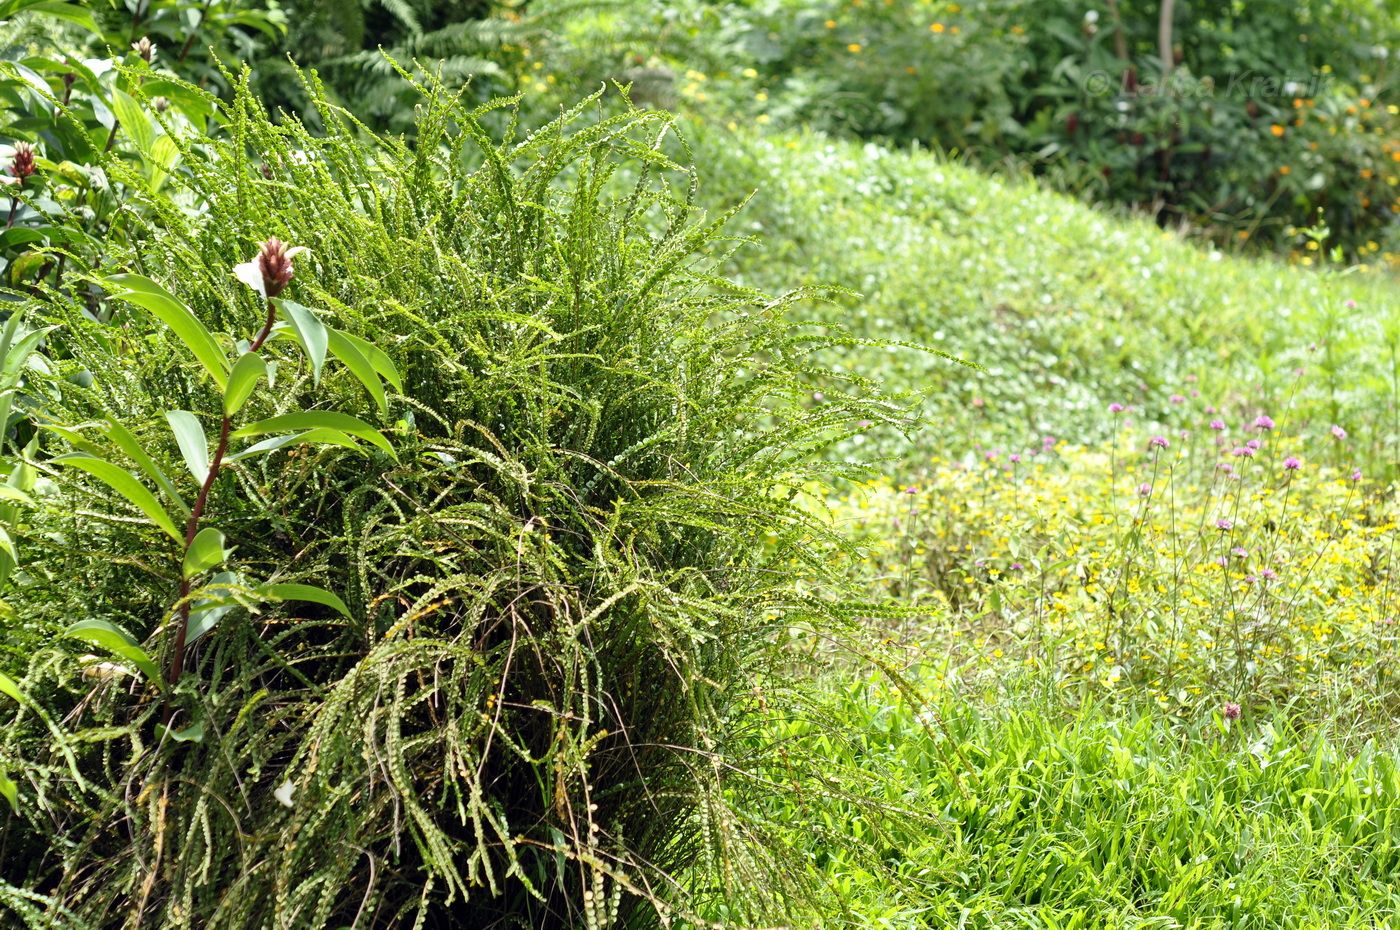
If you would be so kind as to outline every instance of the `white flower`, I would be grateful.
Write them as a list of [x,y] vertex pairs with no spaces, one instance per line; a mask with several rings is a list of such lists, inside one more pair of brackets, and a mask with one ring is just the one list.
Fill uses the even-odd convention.
[[292,781],[288,779],[281,784],[278,788],[274,790],[274,797],[281,805],[289,809],[294,807],[294,803],[292,797],[294,786]]
[[266,298],[266,292],[262,274],[256,259],[254,260],[236,265],[233,272],[236,278],[254,290],[262,297]]

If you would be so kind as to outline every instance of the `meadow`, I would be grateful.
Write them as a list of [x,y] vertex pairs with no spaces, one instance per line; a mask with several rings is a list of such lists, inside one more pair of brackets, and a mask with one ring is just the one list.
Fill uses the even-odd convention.
[[[834,488],[811,488],[807,506],[859,546],[851,577],[913,610],[878,629],[903,679],[832,677],[832,715],[851,722],[847,741],[824,735],[803,751],[842,758],[854,783],[876,770],[892,801],[935,816],[887,840],[900,882],[811,846],[853,926],[1087,927],[1388,926],[1396,791],[1382,786],[1400,756],[1394,730],[1396,618],[1396,338],[1400,291],[1392,277],[1351,267],[1306,269],[1224,254],[1141,221],[1111,217],[1025,183],[998,180],[933,154],[906,154],[807,135],[726,134],[726,176],[762,191],[745,231],[777,242],[785,267],[736,253],[735,272],[750,281],[834,279],[861,283],[862,293],[811,306],[814,319],[840,320],[861,335],[932,345],[982,366],[977,370],[890,345],[844,351],[837,364],[922,396],[924,427],[909,438],[889,429],[858,430],[836,454],[888,456],[868,477]],[[816,836],[873,829],[864,815],[840,808],[816,821]],[[850,231],[839,239],[804,235],[822,223]]]
[[[1124,3],[1117,32],[1072,4],[773,2],[603,6],[296,3],[154,1],[137,14],[98,3],[1,3],[6,187],[0,358],[0,926],[44,930],[432,928],[1382,928],[1400,911],[1400,565],[1400,278],[1396,277],[1394,86],[1343,15],[1314,39],[1341,79],[1295,119],[1230,109],[1209,132],[1238,143],[1241,175],[1196,177],[1192,143],[1159,126],[1176,160],[1151,192],[1072,179],[1142,155],[1133,129],[1045,152],[1065,114],[1016,82],[1059,54],[1150,62],[1145,7]],[[1182,70],[1208,67],[1225,27],[1185,12]],[[1234,36],[1249,55],[1311,58],[1246,16]],[[996,131],[937,99],[959,84],[1005,118]],[[1278,142],[1329,182],[1277,181]],[[926,74],[904,60],[935,41],[958,50]],[[314,75],[279,56],[319,48]],[[1328,11],[1306,2],[1269,15],[1316,17]]]

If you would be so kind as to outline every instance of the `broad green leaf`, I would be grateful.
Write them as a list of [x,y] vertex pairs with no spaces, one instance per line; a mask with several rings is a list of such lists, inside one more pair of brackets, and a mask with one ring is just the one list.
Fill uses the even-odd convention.
[[236,452],[225,456],[225,462],[234,462],[295,444],[315,444],[340,446],[354,450],[360,450],[360,444],[352,437],[338,430],[324,429],[317,429],[278,436],[261,441]]
[[196,88],[153,74],[143,77],[142,88],[147,97],[153,99],[162,95],[170,100],[179,110],[195,124],[200,125],[215,112],[213,95]]
[[190,510],[183,500],[174,484],[143,448],[138,440],[125,426],[109,415],[105,424],[106,431],[109,437],[161,490],[180,511],[183,516],[188,517]]
[[74,624],[66,629],[65,634],[97,646],[116,656],[133,664],[153,682],[160,683],[162,679],[158,667],[132,637],[115,624],[99,619],[88,619]]
[[0,500],[10,500],[30,507],[35,506],[35,502],[31,496],[24,492],[18,489],[5,484],[0,484]]
[[202,427],[197,418],[191,412],[180,410],[166,411],[166,417],[173,432],[185,463],[198,484],[202,485],[208,477],[209,469],[209,455],[208,442]]
[[144,276],[132,274],[118,274],[104,280],[113,298],[133,303],[146,309],[172,329],[191,351],[210,374],[219,388],[223,391],[227,378],[228,360],[212,335],[187,306],[154,281]]
[[282,415],[259,421],[236,430],[233,435],[236,439],[285,432],[326,429],[339,432],[362,439],[381,449],[392,457],[396,457],[391,445],[379,431],[358,418],[337,411],[306,411]]
[[[47,113],[53,114],[57,103],[52,90],[45,79],[29,67],[8,56],[0,60],[0,67],[15,74],[25,84],[31,89],[33,102]],[[7,15],[0,11],[0,20],[7,19]]]
[[188,742],[199,743],[203,741],[204,735],[204,726],[202,721],[196,721],[189,726],[182,730],[176,731],[167,731],[170,738],[177,742]]
[[391,358],[383,351],[365,339],[342,331],[341,335],[359,350],[382,377],[399,393],[403,394],[403,382],[397,368]]
[[177,145],[169,136],[163,135],[158,137],[152,147],[150,157],[151,185],[152,191],[159,191],[181,154]]
[[[222,618],[241,604],[228,590],[232,587],[243,587],[243,581],[238,574],[231,572],[220,572],[212,577],[199,591],[202,596],[197,596],[193,599],[187,628],[186,641],[189,645],[214,628]],[[221,596],[215,593],[211,596],[211,592],[218,592],[221,587],[224,592]]]
[[14,680],[4,673],[0,673],[0,693],[10,697],[16,701],[23,701],[22,694]]
[[280,311],[290,326],[292,333],[307,355],[312,367],[314,383],[318,385],[328,346],[328,330],[313,311],[298,303],[287,300],[278,301]]
[[113,88],[111,105],[114,113],[121,125],[121,131],[125,131],[143,155],[150,153],[155,141],[155,131],[149,119],[141,109],[136,100],[118,88]]
[[267,375],[267,365],[258,353],[246,352],[239,357],[231,370],[227,386],[224,393],[224,411],[226,415],[231,416],[239,411],[252,393],[259,378]]
[[184,537],[154,495],[129,472],[104,459],[82,453],[71,453],[55,457],[55,463],[79,469],[99,479],[124,497],[144,513],[154,523],[178,542],[183,542]]
[[79,431],[93,425],[105,430],[105,423],[89,422],[71,428],[52,424],[41,424],[42,427],[62,437],[77,450],[88,455],[99,458],[104,457],[105,451],[102,446],[89,440]]
[[101,35],[101,31],[91,11],[79,3],[67,2],[67,0],[10,0],[0,5],[0,20],[10,19],[16,12],[25,11],[42,13],[77,24],[97,35]]
[[224,534],[216,528],[206,527],[198,532],[186,552],[183,561],[183,578],[190,579],[223,563],[228,556]]
[[388,413],[387,400],[378,373],[356,346],[341,333],[335,330],[328,331],[330,350],[357,378],[365,387],[378,406],[382,416]]
[[350,611],[341,598],[333,593],[317,587],[298,583],[274,583],[263,585],[260,590],[271,599],[310,602],[330,607],[346,617],[351,618]]
[[31,274],[36,274],[51,261],[50,256],[41,252],[34,251],[27,252],[12,260],[7,270],[8,280],[11,285],[17,286],[26,283]]
[[18,812],[19,808],[17,787],[14,781],[8,777],[6,773],[0,771],[0,795],[6,799],[13,811]]

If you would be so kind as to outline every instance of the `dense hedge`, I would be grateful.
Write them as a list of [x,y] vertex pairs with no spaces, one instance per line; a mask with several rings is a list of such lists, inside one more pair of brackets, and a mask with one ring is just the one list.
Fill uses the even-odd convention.
[[[1323,221],[1330,229],[1322,247],[1340,246],[1354,259],[1400,261],[1400,126],[1395,65],[1389,58],[1400,34],[1400,9],[1393,3],[1322,0],[1174,5],[1169,32],[1171,65],[1163,69],[1161,0],[1127,0],[1091,5],[1044,0],[968,0],[964,2],[882,2],[878,0],[764,0],[701,2],[668,6],[649,20],[631,8],[562,41],[546,53],[572,60],[552,67],[631,79],[642,94],[669,104],[690,102],[718,118],[807,123],[833,131],[953,150],[986,166],[1024,166],[1058,187],[1100,201],[1151,211],[1164,224],[1185,223],[1224,243],[1257,240],[1284,251],[1309,251],[1304,229]],[[657,68],[675,62],[665,95],[654,92]]]

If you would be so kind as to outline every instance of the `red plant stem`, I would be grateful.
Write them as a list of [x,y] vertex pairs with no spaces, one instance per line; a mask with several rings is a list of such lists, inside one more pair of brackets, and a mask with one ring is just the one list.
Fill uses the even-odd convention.
[[188,36],[182,47],[177,60],[177,64],[184,62],[191,49],[200,29],[204,26],[212,0],[206,0],[200,10],[200,19],[191,28]]
[[[207,473],[187,522],[183,550],[188,551],[198,533],[202,516],[206,507],[211,489],[221,470],[228,446],[232,425],[231,417],[227,413],[222,417],[219,441]],[[166,678],[167,684],[172,687],[178,682],[184,671],[190,610],[190,581],[182,572],[174,647]],[[257,353],[268,338],[275,323],[276,315],[275,305],[267,299],[267,316],[263,327],[249,347],[249,351]],[[165,724],[169,724],[174,709],[167,701],[164,714]]]

